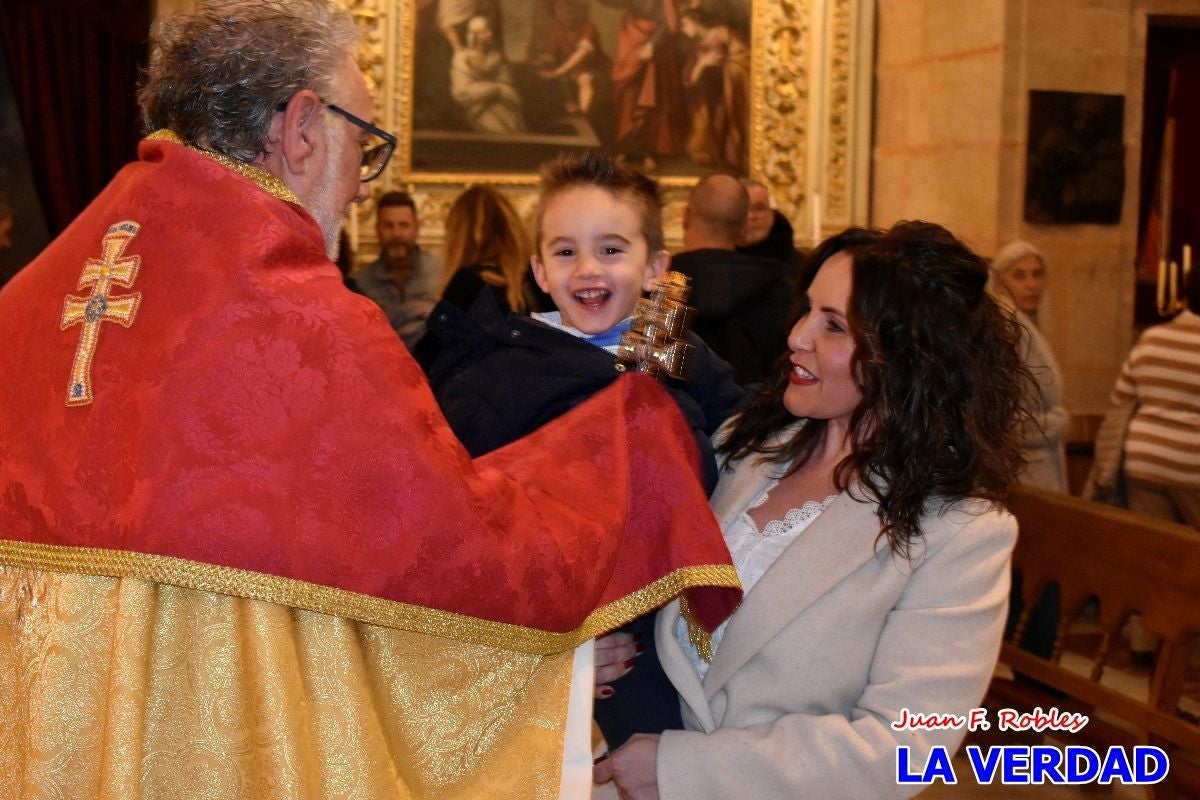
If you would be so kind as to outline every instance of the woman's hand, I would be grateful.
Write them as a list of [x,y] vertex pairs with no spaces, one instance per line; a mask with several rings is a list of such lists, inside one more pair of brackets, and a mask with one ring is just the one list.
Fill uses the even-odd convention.
[[656,734],[635,734],[622,747],[599,760],[594,767],[594,782],[599,785],[614,780],[620,799],[625,800],[659,800],[656,769],[657,749],[660,736]]
[[638,642],[635,635],[626,633],[612,633],[595,640],[595,678],[594,699],[605,699],[613,694],[613,689],[609,684],[628,673],[633,667],[636,656],[644,651],[644,646]]

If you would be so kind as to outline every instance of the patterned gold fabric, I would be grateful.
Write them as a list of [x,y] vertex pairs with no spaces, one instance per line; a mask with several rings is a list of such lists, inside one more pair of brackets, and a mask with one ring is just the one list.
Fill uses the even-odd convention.
[[530,655],[372,625],[275,604],[128,578],[115,578],[0,567],[0,797],[276,799],[280,798],[549,798],[557,796],[572,654]]
[[[134,578],[258,600],[347,618],[351,620],[534,654],[549,655],[566,651],[661,607],[689,587],[702,586],[739,588],[738,575],[731,565],[696,565],[679,568],[638,590],[594,610],[578,628],[563,633],[515,625],[370,596],[288,578],[183,559],[104,548],[80,548],[0,539],[0,566]],[[685,613],[692,619],[690,607]]]

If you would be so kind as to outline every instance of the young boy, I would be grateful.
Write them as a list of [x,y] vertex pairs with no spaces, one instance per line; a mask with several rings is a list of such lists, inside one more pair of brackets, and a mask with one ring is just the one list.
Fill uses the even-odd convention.
[[[616,379],[622,370],[614,354],[622,333],[629,328],[637,300],[667,268],[670,256],[664,248],[661,199],[656,182],[593,151],[581,157],[563,157],[544,166],[535,226],[537,252],[531,261],[535,281],[554,301],[559,311],[526,315],[501,313],[490,292],[482,292],[468,312],[443,301],[432,312],[427,327],[441,342],[435,361],[424,366],[435,394],[451,426],[473,456],[489,452],[528,433],[580,403]],[[596,703],[595,718],[612,749],[637,732],[656,732],[681,725],[677,696],[659,666],[653,644],[653,614],[622,630],[637,633],[646,649],[632,671],[612,684],[613,695]],[[702,454],[706,489],[715,487],[716,465],[709,436],[742,402],[742,390],[734,383],[730,366],[712,353],[697,336],[688,336],[695,349],[686,381],[668,379],[665,384],[691,425]]]

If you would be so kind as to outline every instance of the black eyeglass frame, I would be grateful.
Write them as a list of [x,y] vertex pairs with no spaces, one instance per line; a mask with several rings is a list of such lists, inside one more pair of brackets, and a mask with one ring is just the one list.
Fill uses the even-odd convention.
[[[360,182],[369,182],[376,179],[382,174],[394,151],[397,144],[397,138],[392,134],[379,128],[336,105],[323,102],[323,107],[341,116],[359,128],[376,136],[383,140],[383,144],[378,145],[362,152],[361,168],[365,169],[370,166],[372,171],[366,174],[360,174]],[[373,154],[383,148],[384,154],[377,167],[371,167],[372,162],[377,158]],[[277,105],[276,110],[281,112],[286,110],[288,101],[284,100]]]

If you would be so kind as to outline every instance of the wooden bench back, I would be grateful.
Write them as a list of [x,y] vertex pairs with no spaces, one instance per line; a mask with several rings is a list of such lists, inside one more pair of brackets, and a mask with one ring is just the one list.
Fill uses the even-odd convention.
[[[1176,713],[1196,632],[1200,631],[1200,534],[1190,528],[1062,494],[1023,487],[1008,506],[1019,520],[1020,532],[1014,555],[1014,567],[1022,572],[1023,616],[1002,647],[1001,660],[1016,671],[1065,693],[1072,700],[1123,720],[1144,733],[1137,738],[1176,745],[1193,754],[1200,754],[1200,726]],[[1148,700],[1137,699],[1100,683],[1111,650],[1131,612],[1139,612],[1147,629],[1163,638],[1150,684]],[[1047,661],[1017,647],[1037,599],[1051,581],[1060,587],[1062,610],[1052,657]],[[1068,624],[1092,597],[1098,599],[1101,636],[1095,652],[1081,654],[1092,660],[1091,675],[1084,676],[1061,666],[1063,640]]]
[[1059,583],[1064,611],[1077,612],[1090,595],[1100,598],[1101,627],[1105,632],[1117,632],[1130,611],[1139,611],[1148,629],[1170,640],[1176,640],[1188,629],[1200,631],[1200,534],[1187,526],[1149,518],[1132,512],[1058,493],[1022,487],[1008,506],[1021,525],[1013,563],[1023,571],[1025,599],[1038,597],[1048,581]]

